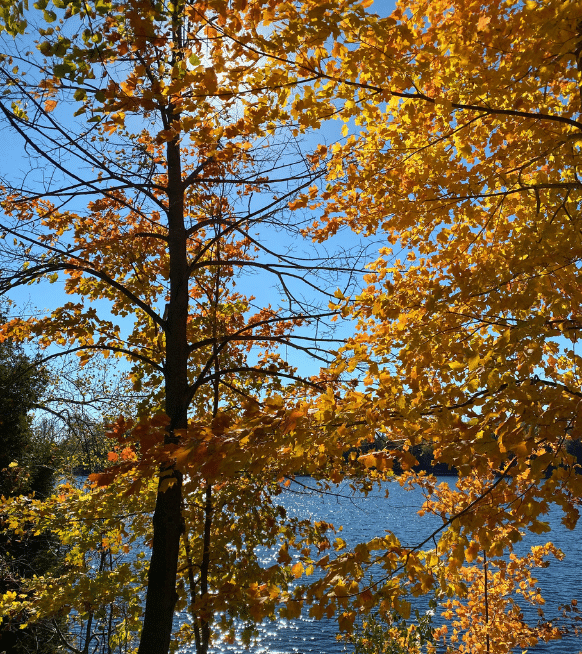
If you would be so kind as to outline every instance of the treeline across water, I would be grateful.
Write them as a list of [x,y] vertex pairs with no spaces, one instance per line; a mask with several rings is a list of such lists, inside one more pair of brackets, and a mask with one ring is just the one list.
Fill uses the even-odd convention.
[[[434,446],[430,443],[420,443],[407,450],[413,455],[417,462],[411,469],[416,472],[423,472],[440,476],[458,476],[458,470],[441,461],[435,459]],[[345,453],[347,458],[351,452],[355,451],[360,455],[375,451],[402,451],[401,444],[378,435],[374,441],[366,444],[355,450]],[[579,466],[578,473],[582,473],[582,442],[574,439],[566,439],[564,446],[566,452],[575,458],[575,463]],[[396,458],[393,465],[393,471],[395,475],[400,475],[404,471],[400,461]],[[546,477],[550,475],[554,468],[551,464],[545,471]]]

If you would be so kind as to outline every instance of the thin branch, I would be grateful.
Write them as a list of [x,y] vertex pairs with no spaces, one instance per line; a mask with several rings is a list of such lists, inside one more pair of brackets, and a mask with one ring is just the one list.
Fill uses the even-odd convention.
[[115,352],[124,354],[128,356],[139,360],[153,367],[163,374],[164,368],[151,359],[141,354],[122,347],[96,344],[98,345],[86,345],[70,348],[62,352],[54,353],[45,357],[38,359],[34,361],[35,366],[45,363],[53,359],[72,354],[76,352],[90,350]]
[[219,373],[215,373],[208,375],[200,380],[200,385],[208,382],[227,374],[242,373],[255,374],[283,378],[292,380],[321,391],[325,390],[324,386],[290,373],[285,373],[275,370],[268,370],[260,368],[256,368],[249,366],[240,366],[242,367],[226,368],[221,369]]

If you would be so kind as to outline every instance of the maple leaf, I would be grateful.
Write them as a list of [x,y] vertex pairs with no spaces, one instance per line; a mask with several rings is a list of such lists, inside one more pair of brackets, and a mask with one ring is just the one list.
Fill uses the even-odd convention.
[[477,31],[481,31],[485,30],[491,21],[491,16],[489,15],[483,14],[479,19],[477,23]]

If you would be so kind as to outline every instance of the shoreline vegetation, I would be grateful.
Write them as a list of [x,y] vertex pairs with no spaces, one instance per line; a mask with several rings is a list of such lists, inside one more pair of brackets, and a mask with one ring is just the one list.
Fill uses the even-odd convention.
[[[459,477],[459,473],[457,469],[444,462],[434,460],[434,449],[430,443],[423,443],[411,447],[409,450],[418,463],[410,468],[415,472],[422,472],[439,476]],[[385,441],[379,442],[378,440],[374,442],[350,451],[356,451],[360,455],[375,451],[389,450],[396,451],[402,451],[402,447],[397,443],[389,441]],[[575,464],[578,474],[582,474],[582,442],[575,439],[568,439],[565,446],[566,452],[575,458]],[[395,460],[393,470],[395,476],[402,474],[403,470],[398,460]],[[545,471],[545,478],[549,477],[554,469],[554,466],[549,465]],[[348,451],[345,456],[350,456]]]
[[[434,449],[429,443],[424,443],[413,446],[409,450],[418,463],[410,468],[415,472],[422,472],[439,476],[458,477],[458,470],[443,462],[434,460]],[[83,462],[72,468],[71,473],[75,476],[87,476],[91,474],[103,472],[108,467],[107,456],[108,452],[104,450],[92,452],[89,456],[89,462]],[[401,445],[393,442],[378,439],[374,442],[363,445],[358,448],[352,448],[345,453],[345,458],[349,457],[351,452],[356,452],[360,455],[375,451],[389,450],[402,451]],[[575,458],[575,463],[578,467],[577,472],[582,474],[582,442],[574,439],[568,439],[565,448],[567,453]],[[404,472],[398,461],[395,461],[393,470],[395,477]],[[312,476],[302,470],[298,470],[296,476]],[[546,478],[552,473],[553,467],[549,465],[545,474]]]

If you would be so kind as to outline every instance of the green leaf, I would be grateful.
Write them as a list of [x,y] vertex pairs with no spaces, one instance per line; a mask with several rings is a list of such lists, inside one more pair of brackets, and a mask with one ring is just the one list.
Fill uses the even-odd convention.
[[74,64],[72,62],[64,61],[63,62],[54,66],[53,71],[55,76],[59,79],[65,77],[71,73],[74,72],[75,68]]
[[47,41],[44,41],[38,45],[38,48],[41,53],[46,56],[50,56],[52,53],[52,44]]

